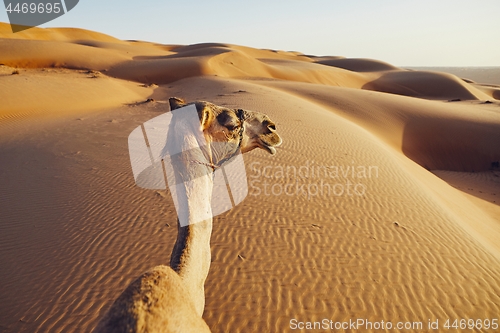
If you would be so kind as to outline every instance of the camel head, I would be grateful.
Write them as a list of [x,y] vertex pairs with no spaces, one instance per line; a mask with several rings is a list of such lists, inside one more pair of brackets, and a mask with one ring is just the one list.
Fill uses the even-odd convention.
[[200,125],[206,140],[212,146],[212,153],[214,162],[220,161],[231,156],[240,148],[243,154],[256,148],[260,148],[274,155],[276,151],[275,147],[279,146],[283,141],[276,132],[276,125],[268,116],[260,112],[238,109],[227,108],[203,101],[199,101],[187,104],[183,99],[173,97],[169,99],[171,111],[192,104],[196,106],[200,122]]

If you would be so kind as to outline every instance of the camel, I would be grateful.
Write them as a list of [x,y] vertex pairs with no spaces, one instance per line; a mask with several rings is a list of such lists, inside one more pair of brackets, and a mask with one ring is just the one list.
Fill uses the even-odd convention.
[[[196,223],[189,223],[185,226],[181,226],[178,219],[178,235],[172,251],[169,266],[163,265],[157,266],[146,272],[130,284],[116,300],[98,324],[94,333],[135,332],[176,332],[183,333],[196,332],[211,332],[202,317],[205,304],[204,284],[208,274],[211,260],[210,243],[212,228],[212,217]],[[204,149],[193,149],[194,134],[190,133],[189,125],[179,124],[168,129],[172,139],[181,138],[179,143],[187,153],[178,154],[176,162],[182,164],[183,170],[175,176],[182,180],[187,180],[194,175],[213,171],[239,151],[246,153],[256,148],[260,148],[274,155],[282,140],[276,132],[275,124],[268,116],[258,112],[239,109],[231,109],[200,101],[188,104],[180,98],[169,98],[171,111],[189,105],[195,105],[200,122],[200,130],[207,144]],[[210,210],[213,181],[212,177],[201,177],[202,180],[187,185],[184,192],[190,219],[194,218],[199,210]]]

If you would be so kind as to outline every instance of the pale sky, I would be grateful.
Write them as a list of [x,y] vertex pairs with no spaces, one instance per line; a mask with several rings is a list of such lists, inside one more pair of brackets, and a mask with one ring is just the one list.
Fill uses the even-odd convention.
[[[189,0],[180,1],[156,0],[133,1],[127,0],[80,0],[79,4],[70,12],[41,27],[77,27],[105,33],[121,39],[136,39],[168,44],[189,44],[207,42],[228,43],[260,48],[294,51],[317,55],[339,55],[349,57],[379,59],[398,66],[500,66],[500,0],[319,0],[299,1],[295,0],[279,1],[267,0],[237,1],[215,0],[211,1]],[[0,21],[9,22],[4,6],[0,11]]]

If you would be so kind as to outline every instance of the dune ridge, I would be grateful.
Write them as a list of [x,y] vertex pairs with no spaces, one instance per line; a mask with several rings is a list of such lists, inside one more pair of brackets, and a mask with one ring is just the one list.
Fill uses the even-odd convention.
[[[213,75],[235,78],[268,78],[372,90],[420,98],[446,100],[458,99],[465,100],[482,100],[497,96],[495,92],[484,92],[479,88],[451,74],[425,71],[404,70],[378,60],[307,56],[301,53],[267,50],[260,50],[229,44],[209,43],[187,46],[169,45],[132,41],[121,41],[105,35],[80,29],[43,29],[15,34],[10,33],[5,25],[0,26],[0,48],[2,64],[12,67],[33,68],[59,67],[74,69],[88,69],[109,71],[110,76],[138,82],[163,84],[173,82],[182,78],[204,75]],[[40,38],[33,38],[33,33]]]
[[500,146],[500,102],[496,86],[433,71],[405,70],[378,60],[309,55],[298,52],[263,50],[229,44],[164,45],[142,41],[123,41],[97,32],[68,28],[33,28],[13,35],[7,24],[0,23],[0,213],[0,300],[0,332],[56,332],[91,331],[111,303],[132,280],[155,265],[167,264],[176,234],[175,211],[169,192],[145,190],[134,185],[128,154],[127,136],[140,124],[168,110],[168,98],[172,96],[264,112],[274,120],[284,141],[274,158],[260,151],[244,155],[250,194],[240,205],[214,219],[211,269],[206,285],[206,306],[204,318],[213,332],[290,332],[290,320],[308,321],[364,319],[377,322],[445,320],[457,318],[494,319],[500,308],[500,217]]

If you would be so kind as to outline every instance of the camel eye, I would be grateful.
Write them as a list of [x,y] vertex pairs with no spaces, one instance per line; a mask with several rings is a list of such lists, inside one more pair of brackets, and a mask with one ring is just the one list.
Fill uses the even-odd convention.
[[239,127],[240,126],[232,124],[228,124],[225,126],[229,131],[233,131]]
[[234,131],[234,130],[239,128],[240,126],[239,120],[235,119],[234,115],[229,112],[225,111],[217,115],[217,119],[220,125],[225,127],[230,131]]

